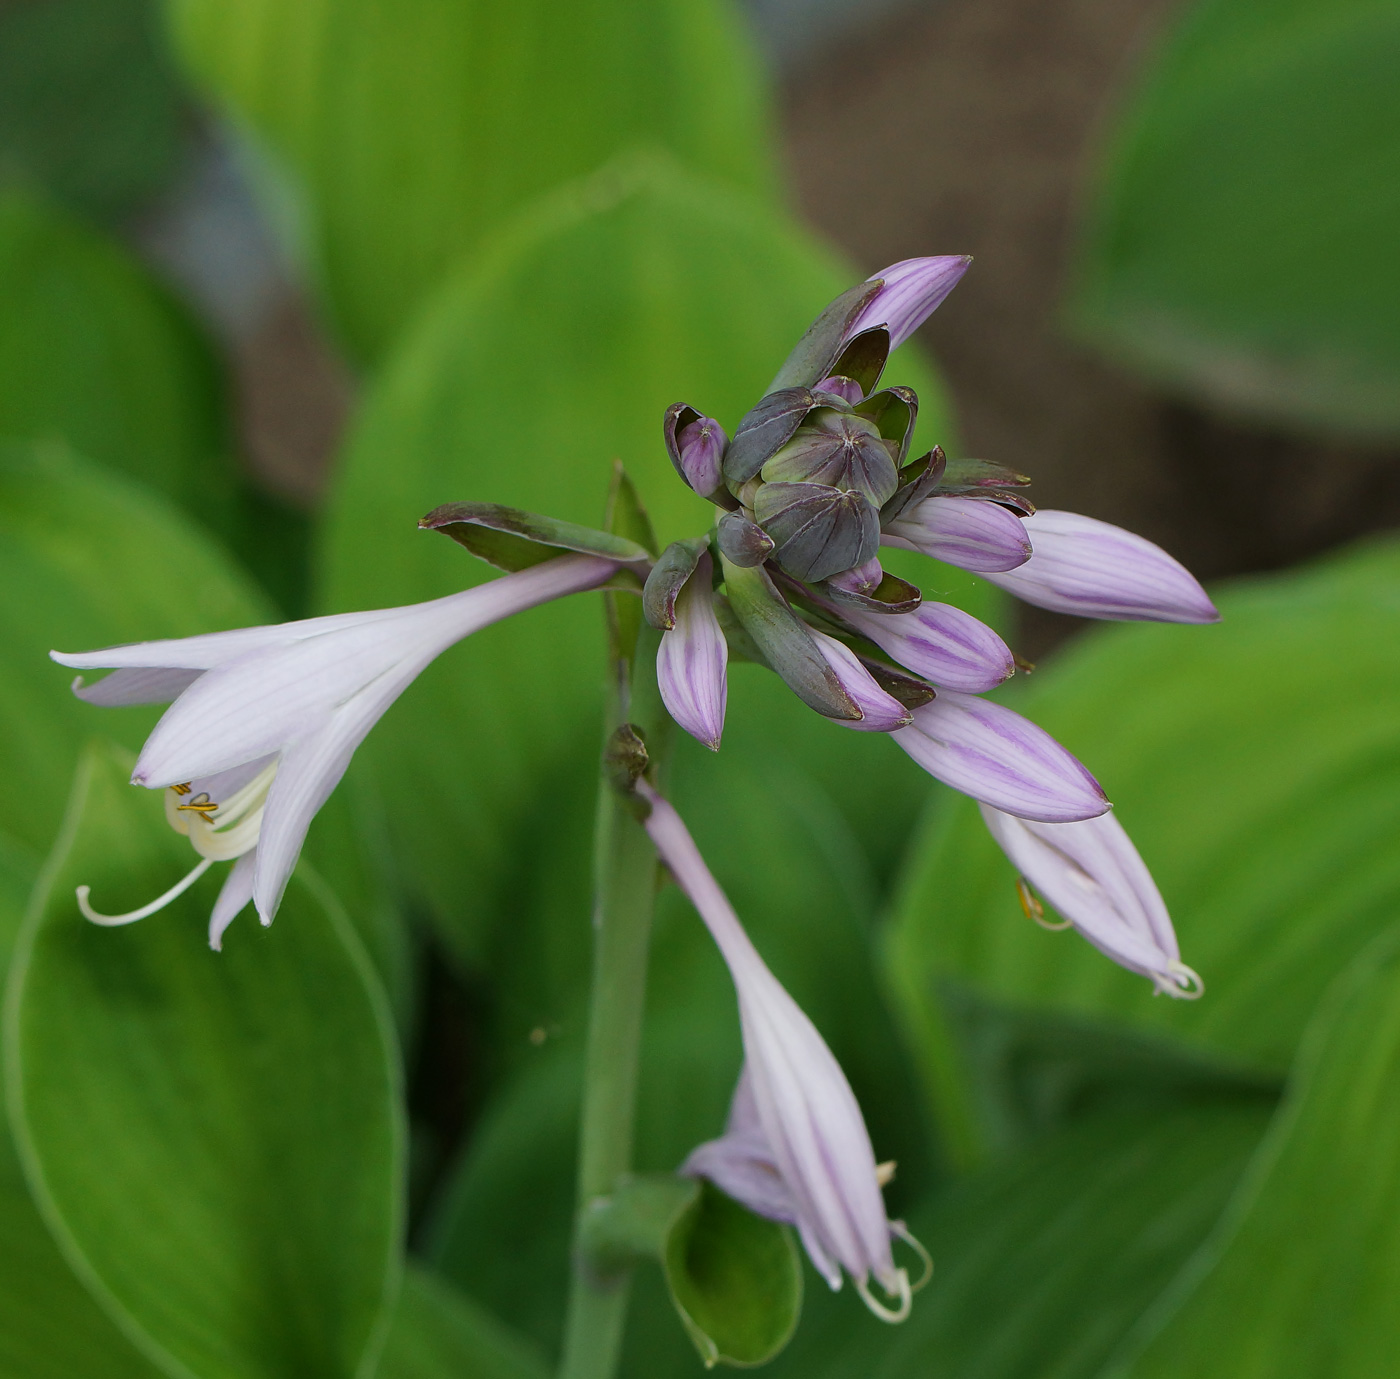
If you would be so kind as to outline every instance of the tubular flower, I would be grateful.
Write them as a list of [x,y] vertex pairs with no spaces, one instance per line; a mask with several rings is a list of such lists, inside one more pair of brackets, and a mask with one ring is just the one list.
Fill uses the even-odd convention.
[[[843,1268],[872,1312],[886,1321],[901,1321],[908,1315],[912,1288],[906,1271],[892,1262],[891,1234],[905,1234],[901,1225],[888,1220],[881,1195],[881,1176],[860,1109],[841,1068],[816,1029],[762,961],[675,809],[642,778],[635,786],[649,811],[644,824],[660,855],[710,931],[731,973],[738,999],[746,1062],[725,1139],[700,1146],[681,1169],[685,1173],[706,1177],[758,1213],[795,1224],[810,1258],[833,1289],[840,1289]],[[894,1305],[880,1301],[870,1289],[872,1276]]]
[[1203,987],[1196,973],[1181,962],[1176,937],[1167,908],[1148,870],[1124,829],[1111,814],[1072,823],[1038,823],[1011,816],[983,803],[981,811],[990,833],[1020,872],[1022,903],[1030,916],[1039,920],[1042,912],[1026,883],[1040,891],[1059,913],[1093,945],[1123,967],[1151,979],[1157,992],[1180,998],[1199,997]]
[[52,652],[53,660],[76,669],[111,669],[113,673],[90,687],[74,681],[76,695],[100,706],[174,701],[146,740],[133,773],[132,784],[165,791],[167,818],[202,858],[189,875],[153,903],[128,914],[107,917],[92,909],[84,887],[78,897],[86,917],[104,925],[133,922],[168,904],[216,861],[235,861],[210,916],[210,944],[218,949],[226,926],[252,900],[264,924],[272,923],[312,819],[342,777],[355,750],[379,718],[426,666],[449,646],[495,621],[558,597],[604,584],[618,568],[618,561],[577,554],[557,557],[458,594],[415,605],[72,654]]

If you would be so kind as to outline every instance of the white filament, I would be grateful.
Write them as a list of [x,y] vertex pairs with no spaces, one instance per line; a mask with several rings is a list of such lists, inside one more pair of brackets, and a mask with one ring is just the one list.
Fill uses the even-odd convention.
[[214,859],[205,857],[183,878],[163,894],[139,909],[119,915],[107,915],[94,910],[89,903],[90,887],[82,884],[76,888],[77,903],[81,912],[89,921],[102,926],[118,926],[134,922],[150,916],[170,904],[194,884],[212,864]]

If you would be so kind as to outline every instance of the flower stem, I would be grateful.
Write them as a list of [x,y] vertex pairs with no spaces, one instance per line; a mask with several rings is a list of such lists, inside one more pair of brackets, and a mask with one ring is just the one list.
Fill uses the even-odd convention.
[[[592,1204],[607,1196],[631,1168],[639,1048],[644,1009],[647,959],[658,866],[655,850],[625,796],[615,787],[605,766],[599,792],[596,841],[594,916],[595,943],[579,1151],[578,1216],[561,1379],[613,1379],[620,1353],[630,1286],[630,1268],[603,1269],[586,1255],[581,1226]],[[658,635],[644,626],[639,633],[630,676],[618,674],[609,713],[608,738],[625,722],[640,729],[654,764],[660,759],[668,720],[656,689],[655,658]]]

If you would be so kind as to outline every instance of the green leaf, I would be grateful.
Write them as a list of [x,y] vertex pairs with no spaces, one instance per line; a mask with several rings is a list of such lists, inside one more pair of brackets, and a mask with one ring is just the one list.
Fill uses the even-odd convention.
[[548,1371],[542,1359],[487,1312],[427,1268],[410,1262],[405,1271],[398,1303],[376,1374],[379,1379],[546,1379]]
[[[65,440],[79,451],[157,489],[203,518],[226,526],[234,481],[222,458],[226,443],[220,382],[210,350],[184,312],[119,245],[45,204],[12,191],[0,195],[0,294],[7,305],[0,317],[0,434],[12,439]],[[46,5],[24,5],[23,10],[46,10]]]
[[753,1214],[707,1182],[670,1232],[665,1255],[665,1273],[675,1307],[707,1367],[718,1362],[743,1366],[765,1364],[787,1345],[800,1318],[803,1288],[802,1265],[791,1229]]
[[[507,214],[563,180],[585,174],[632,144],[660,145],[704,173],[765,193],[774,183],[757,61],[727,0],[580,0],[563,7],[538,0],[504,9],[479,0],[348,0],[307,10],[272,0],[168,0],[178,44],[196,77],[261,140],[297,183],[305,201],[301,230],[346,341],[363,357],[377,356],[449,266]],[[479,376],[493,387],[502,375],[493,369]]]
[[0,12],[0,179],[32,181],[59,200],[103,219],[123,215],[166,185],[177,169],[184,133],[180,91],[163,48],[155,6],[147,0],[47,0],[43,3],[8,4]]
[[911,1216],[909,1225],[935,1259],[932,1279],[914,1298],[910,1319],[901,1326],[883,1326],[867,1315],[855,1297],[812,1289],[808,1319],[770,1372],[777,1379],[967,1379],[1096,1379],[1118,1342],[1156,1302],[1215,1225],[1265,1128],[1272,1103],[1216,1100],[1146,1112],[1092,1115],[1027,1153],[989,1167],[935,1198]]
[[1394,1091],[1400,1076],[1400,957],[1393,933],[1380,940],[1339,977],[1309,1031],[1286,1102],[1210,1249],[1177,1294],[1187,1299],[1135,1363],[1113,1371],[1141,1378],[1190,1374],[1201,1379],[1277,1379],[1321,1375],[1382,1378],[1400,1369],[1400,1321],[1393,1301],[1400,1282],[1400,1111]]
[[1187,12],[1146,73],[1112,143],[1092,213],[1071,314],[1076,325],[1114,358],[1215,402],[1273,419],[1369,434],[1400,435],[1400,261],[1393,250],[1400,233],[1400,94],[1393,76],[1400,57],[1400,11],[1388,0],[1198,0]]
[[1205,996],[1194,1003],[1153,998],[1147,981],[1121,970],[1072,932],[1048,933],[1024,917],[1014,891],[1014,873],[968,802],[933,811],[916,842],[891,937],[887,967],[944,1117],[958,1115],[960,1071],[937,988],[947,980],[966,985],[976,997],[1016,1009],[1126,1025],[1226,1068],[1278,1076],[1290,1067],[1302,1029],[1330,980],[1392,918],[1400,871],[1400,730],[1391,690],[1400,674],[1400,544],[1364,545],[1321,565],[1220,590],[1221,625],[1204,629],[1142,625],[1087,635],[1010,701],[1056,736],[1097,774],[1157,881],[1175,922],[1184,958],[1204,978]]
[[[415,529],[421,515],[447,500],[499,501],[589,526],[601,520],[615,456],[623,459],[664,544],[708,529],[715,510],[676,480],[661,440],[666,406],[685,395],[730,426],[757,396],[778,361],[846,277],[792,228],[658,160],[634,160],[551,199],[502,240],[487,262],[448,285],[373,388],[347,451],[322,536],[324,605],[337,610],[421,601],[482,581],[487,573],[449,543]],[[545,820],[558,827],[561,765],[593,757],[600,720],[605,638],[600,601],[584,595],[487,630],[431,667],[380,725],[360,755],[383,787],[395,846],[462,957],[480,958],[489,914],[535,878],[509,869]],[[919,421],[935,432],[944,414],[937,386],[909,355],[895,361],[894,377],[915,382],[924,400]],[[792,701],[793,734],[832,731]],[[486,398],[475,380],[494,380]]]
[[354,934],[326,887],[300,873],[273,931],[235,925],[220,956],[208,951],[204,933],[211,888],[199,887],[161,913],[129,929],[101,929],[81,919],[72,898],[76,884],[91,884],[96,902],[120,907],[158,894],[189,864],[188,850],[162,820],[158,798],[128,786],[129,756],[98,744],[84,754],[68,817],[15,953],[6,1004],[6,1074],[11,1123],[37,1200],[71,1265],[136,1345],[167,1372],[217,1379],[352,1377],[379,1346],[398,1276],[402,1147],[396,1051],[383,1000]]
[[546,516],[486,502],[454,502],[440,506],[419,521],[420,528],[442,532],[481,559],[501,570],[518,571],[556,557],[560,552],[578,552],[645,565],[652,558],[642,546],[623,537]]

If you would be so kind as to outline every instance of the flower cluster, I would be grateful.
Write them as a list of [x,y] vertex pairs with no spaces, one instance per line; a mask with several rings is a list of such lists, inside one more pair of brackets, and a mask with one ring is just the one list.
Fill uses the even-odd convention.
[[[1022,476],[990,462],[948,459],[941,449],[909,457],[919,400],[908,387],[877,388],[887,357],[955,287],[969,260],[943,256],[900,262],[837,298],[808,330],[761,399],[729,436],[719,422],[682,403],[666,410],[663,440],[679,475],[718,509],[712,530],[656,553],[615,535],[487,503],[451,503],[422,519],[507,573],[489,584],[427,603],[76,654],[52,653],[65,666],[114,672],[76,693],[100,706],[173,701],[141,751],[132,782],[165,792],[168,819],[201,858],[192,871],[155,902],[124,915],[101,915],[80,887],[80,908],[97,923],[132,923],[171,902],[219,859],[234,862],[209,919],[211,945],[249,902],[271,923],[311,823],[369,730],[409,683],[446,647],[494,621],[560,596],[607,587],[641,593],[644,616],[661,634],[655,669],[664,705],[684,729],[715,750],[722,740],[731,656],[766,664],[810,708],[847,728],[888,733],[929,774],[979,801],[989,830],[1017,869],[1027,914],[1041,915],[1031,884],[1098,949],[1174,997],[1199,995],[1200,981],[1180,960],[1170,918],[1152,879],[1091,773],[1041,729],[985,695],[1015,673],[1016,659],[994,630],[881,568],[880,547],[909,548],[977,573],[1031,603],[1088,617],[1210,622],[1218,615],[1199,584],[1170,556],[1145,540],[1087,517],[1033,509]],[[761,1214],[795,1224],[814,1264],[834,1288],[847,1272],[874,1313],[891,1322],[907,1316],[912,1285],[891,1257],[891,1235],[909,1237],[884,1211],[880,1169],[852,1091],[821,1036],[763,963],[676,813],[643,776],[631,782],[656,849],[713,934],[737,988],[746,1059],[725,1135],[698,1148],[685,1164]]]

